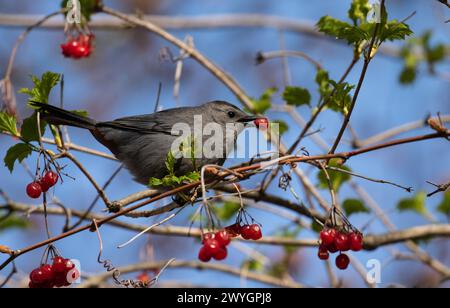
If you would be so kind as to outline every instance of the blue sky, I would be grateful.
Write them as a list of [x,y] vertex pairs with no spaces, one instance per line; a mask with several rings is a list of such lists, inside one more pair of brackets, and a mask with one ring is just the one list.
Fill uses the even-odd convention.
[[[158,61],[160,48],[169,47],[176,54],[177,50],[159,38],[142,31],[96,31],[97,45],[94,55],[87,60],[73,61],[63,58],[59,51],[59,44],[64,41],[63,31],[36,30],[19,49],[13,79],[16,89],[30,86],[28,74],[38,75],[47,70],[65,73],[65,104],[68,109],[87,109],[93,118],[107,120],[128,115],[152,112],[159,81],[163,83],[161,101],[164,108],[176,106],[172,95],[174,67],[172,63]],[[423,67],[416,83],[410,86],[400,86],[397,80],[402,67],[400,60],[378,55],[370,66],[351,124],[362,138],[367,137],[400,124],[421,119],[430,114],[450,114],[448,81],[429,75]],[[260,66],[253,65],[256,52],[279,49],[279,32],[273,29],[240,28],[230,29],[173,31],[178,38],[193,35],[197,48],[236,78],[250,96],[258,97],[266,88],[275,86],[283,89],[283,77],[280,61],[274,60]],[[418,191],[432,189],[425,181],[443,182],[449,179],[450,162],[448,143],[439,140],[409,145],[352,158],[349,164],[354,171],[371,177],[387,179],[413,187]],[[153,14],[176,15],[203,15],[229,13],[260,13],[314,22],[324,15],[345,19],[350,1],[318,1],[290,0],[278,1],[196,0],[182,1],[168,0],[146,12]],[[433,28],[433,42],[449,43],[449,29],[443,22],[449,18],[442,6],[436,1],[416,1],[387,1],[391,18],[402,19],[416,11],[416,15],[408,22],[415,34],[419,35]],[[238,103],[232,93],[193,60],[186,60],[181,82],[180,104],[193,105],[213,99],[221,99]],[[283,33],[287,48],[304,51],[321,62],[336,80],[351,60],[352,50],[345,45],[307,37],[294,33]],[[389,186],[359,181],[401,229],[427,223],[423,218],[415,214],[399,214],[394,210],[398,200],[409,196],[403,191]],[[132,233],[105,226],[102,231],[105,248],[104,254],[118,266],[139,261],[141,248],[145,243],[145,238],[119,252],[115,247],[129,239]],[[98,243],[94,234],[83,233],[57,243],[64,255],[80,259],[85,271],[94,272],[102,270],[96,261]],[[67,172],[75,177],[76,181],[68,180],[57,187],[56,194],[68,206],[83,210],[93,199],[96,193],[75,167],[68,165]],[[164,238],[151,236],[157,258],[195,259],[199,244],[183,238]],[[323,266],[315,256],[315,250],[301,249],[298,253],[299,271],[291,274],[302,283],[315,286],[326,286],[327,280]],[[214,286],[239,286],[239,279],[214,273],[185,270],[168,270],[163,280],[180,280],[196,284]],[[29,202],[24,193],[25,186],[29,180],[25,171],[19,166],[11,176],[6,168],[0,166],[0,186],[15,200]],[[30,232],[12,231],[0,233],[0,243],[15,248],[26,246],[45,238],[42,219],[34,217],[34,228]],[[0,13],[18,13],[45,14],[58,8],[54,1],[9,1],[1,0]],[[289,62],[293,84],[315,90],[314,68],[301,60],[291,58]],[[104,182],[118,164],[82,154],[76,155],[100,183]],[[411,262],[397,262],[385,268],[383,282],[408,282],[406,272],[424,271],[424,267]],[[141,185],[134,183],[127,171],[123,171],[107,191],[112,200],[143,189]],[[2,75],[6,67],[7,58],[14,43],[21,30],[0,27],[0,54]],[[341,122],[340,117],[326,111],[318,120],[316,128],[323,128],[322,138],[331,143]],[[255,210],[251,213],[262,223],[266,234],[274,233],[286,224],[285,220]],[[87,132],[71,128],[73,142],[105,151]],[[38,250],[18,259],[17,264],[23,273],[36,267],[43,250]],[[288,115],[270,111],[270,119],[282,119],[291,124],[291,130],[282,138],[287,142],[292,141],[298,133]],[[426,245],[425,249],[435,256],[445,255],[449,242],[437,241]],[[389,259],[389,253],[381,249],[374,252],[357,254],[358,258],[364,263],[370,258]],[[341,274],[350,285],[362,286],[362,282],[353,269]],[[251,245],[274,259],[280,258],[280,249],[265,246]],[[434,209],[441,199],[439,195],[428,200],[427,205],[438,221],[445,221]],[[239,265],[243,258],[240,252],[233,250],[226,264]],[[14,141],[0,135],[0,157]],[[363,226],[372,217],[361,215],[351,219],[356,226]],[[172,224],[188,226],[187,218],[191,210],[174,220]],[[356,83],[361,69],[360,64],[349,76],[349,83]],[[25,96],[17,95],[20,112],[26,115]],[[356,195],[346,186],[339,195],[342,200]],[[51,218],[53,232],[60,232],[62,220]],[[377,233],[385,231],[379,223],[370,225],[370,232]],[[120,9],[125,6],[121,1],[105,1],[107,5]],[[321,153],[310,141],[305,146],[313,153]],[[449,71],[449,62],[438,66],[438,71]],[[244,185],[253,188],[259,181],[255,178]],[[298,236],[310,239],[314,234],[304,231]],[[309,116],[310,110],[298,109],[305,118]],[[271,193],[284,194],[276,187],[271,187]],[[142,220],[138,223],[149,225],[154,219]],[[403,135],[425,133],[426,129]],[[274,102],[281,103],[281,98],[277,95]],[[249,281],[248,286],[262,286]],[[341,150],[347,149],[345,138]],[[34,160],[28,159],[29,166],[33,166]],[[442,261],[450,266],[448,257]],[[98,202],[97,211],[103,208]]]

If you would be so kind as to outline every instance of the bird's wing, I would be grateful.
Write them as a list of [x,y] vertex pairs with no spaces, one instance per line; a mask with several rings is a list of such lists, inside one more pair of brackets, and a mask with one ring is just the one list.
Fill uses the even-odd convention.
[[145,115],[126,117],[114,120],[115,121],[102,122],[97,124],[98,127],[108,127],[122,130],[131,131],[144,134],[162,133],[165,134],[172,135],[172,126],[164,123],[168,123],[166,122],[155,114],[148,114],[150,115]]

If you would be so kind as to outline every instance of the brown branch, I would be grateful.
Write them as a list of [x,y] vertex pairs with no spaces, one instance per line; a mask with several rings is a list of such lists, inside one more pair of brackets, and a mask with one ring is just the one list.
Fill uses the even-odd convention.
[[[429,118],[425,119],[416,121],[398,126],[385,131],[363,140],[355,140],[352,142],[355,148],[360,148],[375,144],[380,143],[386,140],[399,135],[403,133],[407,132],[424,127],[428,126],[428,122]],[[444,115],[439,118],[431,118],[437,120],[441,120],[445,123],[450,123],[450,115]]]
[[[191,268],[199,270],[212,270],[252,280],[279,287],[296,288],[300,288],[305,287],[298,283],[287,280],[282,280],[266,274],[252,272],[250,271],[244,271],[238,268],[232,267],[228,265],[217,263],[204,263],[193,261],[188,261],[174,260],[167,268]],[[153,270],[161,268],[164,264],[164,262],[147,262],[145,263],[135,264],[118,268],[119,272],[123,274],[146,271],[147,270]],[[83,283],[78,286],[80,288],[90,288],[98,286],[112,277],[112,272],[105,272],[98,275],[93,276],[89,278]]]
[[444,192],[448,190],[450,187],[450,182],[443,184],[436,184],[429,182],[428,183],[436,187],[438,188],[432,192],[428,194],[427,193],[427,197],[430,197],[440,192]]
[[[450,238],[450,224],[432,224],[410,228],[399,231],[394,230],[380,235],[373,235],[369,234],[364,237],[364,248],[368,250],[373,250],[383,246],[391,245],[403,242],[438,237]],[[254,243],[265,245],[274,245],[298,247],[318,247],[318,239],[301,239],[266,236]],[[193,228],[176,226],[159,226],[152,229],[149,233],[159,235],[190,237],[201,238],[202,234],[201,230],[197,228]],[[14,202],[10,202],[0,208],[18,212],[22,212],[32,214],[43,214],[44,210],[42,207],[36,208],[30,205]],[[127,223],[120,221],[108,221],[108,225],[131,231],[141,232],[147,228],[147,226]],[[51,215],[64,216],[64,211],[59,208],[47,208],[47,213]],[[90,214],[84,218],[87,222],[94,220],[99,221],[105,219],[105,216]],[[84,213],[80,211],[73,210],[72,215],[76,217],[83,217]],[[155,211],[154,217],[168,210]],[[238,237],[235,240],[253,243]],[[161,209],[167,208],[164,205]]]
[[[211,29],[224,28],[240,28],[244,27],[255,28],[270,28],[303,34],[310,37],[329,41],[335,43],[344,43],[329,36],[324,35],[318,31],[313,21],[303,21],[280,16],[261,14],[237,14],[212,14],[201,16],[172,16],[150,15],[141,15],[142,19],[148,21],[166,29],[177,30]],[[18,14],[0,14],[0,27],[26,27],[35,23],[43,17],[42,15]],[[133,28],[134,25],[111,18],[102,16],[94,16],[89,23],[89,28],[96,28],[104,30],[117,30],[129,28]],[[401,48],[392,44],[380,46],[379,52],[384,55],[390,57],[400,57],[401,52]],[[64,28],[65,22],[59,19],[51,19],[42,24],[40,28],[47,29],[60,29]],[[421,54],[417,56],[424,57]]]
[[275,50],[277,51],[259,52],[258,53],[256,57],[256,63],[259,64],[271,59],[290,57],[302,58],[303,59],[312,64],[318,70],[322,69],[322,65],[316,60],[311,57],[305,53],[300,51],[294,50]]
[[245,93],[238,83],[228,74],[217,66],[205,56],[197,50],[169,33],[157,25],[151,22],[132,15],[127,15],[106,6],[102,6],[101,11],[106,14],[116,17],[128,23],[142,27],[152,32],[185,51],[185,53],[194,59],[198,62],[226,85],[247,108],[253,111],[253,105],[249,97]]

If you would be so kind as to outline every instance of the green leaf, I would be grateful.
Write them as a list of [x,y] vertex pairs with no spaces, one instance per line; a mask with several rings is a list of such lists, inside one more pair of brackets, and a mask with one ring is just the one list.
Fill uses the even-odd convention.
[[[327,170],[328,173],[332,184],[333,189],[337,192],[338,192],[340,188],[343,184],[351,179],[351,175],[342,172],[331,170]],[[325,173],[322,169],[318,174],[319,186],[319,188],[325,189],[329,189],[328,181]],[[347,171],[351,171],[351,169],[345,166],[341,165],[340,164],[338,159],[333,159],[331,160],[330,161],[329,166],[338,168]]]
[[163,183],[161,179],[156,179],[158,178],[151,177],[149,180],[149,186],[152,187],[157,187],[162,185]]
[[214,207],[214,211],[217,217],[222,221],[227,221],[235,217],[241,206],[239,203],[230,201],[226,201],[223,205]]
[[12,170],[13,172],[15,162],[18,160],[21,162],[32,153],[32,149],[31,146],[25,143],[19,143],[15,145],[8,149],[7,153],[4,159],[5,166],[6,166],[12,174]]
[[397,206],[397,208],[400,212],[411,211],[412,211],[424,216],[428,214],[428,210],[426,207],[426,193],[422,192],[417,193],[413,198],[404,199],[399,202]]
[[392,20],[387,23],[384,26],[381,30],[379,36],[380,41],[383,42],[387,40],[391,41],[398,40],[404,40],[413,33],[413,32],[407,24],[400,22],[396,20]]
[[362,41],[370,39],[372,34],[368,31],[366,31],[359,27],[350,25],[349,23],[338,20],[329,16],[323,16],[319,21],[316,26],[318,27],[319,31],[330,36],[332,36],[338,39],[347,41],[348,44],[359,45]]
[[[37,141],[39,140],[39,131],[37,125],[37,114],[35,111],[31,116],[25,119],[22,124],[21,131],[21,135],[24,141],[28,142]],[[42,136],[45,132],[46,124],[46,122],[42,120],[40,122]]]
[[440,203],[437,209],[437,211],[438,211],[446,215],[446,216],[450,216],[450,191],[448,191],[444,193],[444,194],[442,202]]
[[354,214],[361,213],[371,213],[370,209],[366,207],[362,201],[357,199],[348,199],[343,202],[343,208],[346,215],[348,217]]
[[288,260],[283,260],[279,261],[272,263],[270,268],[268,269],[268,273],[269,275],[280,279],[284,277],[288,274],[289,274],[289,265],[287,261]]
[[350,94],[351,90],[355,87],[346,82],[339,84],[333,80],[330,80],[330,84],[334,87],[334,91],[333,95],[329,98],[327,103],[327,107],[336,112],[339,112],[345,115],[347,114],[351,105],[352,98]]
[[311,95],[307,89],[306,88],[289,86],[285,88],[283,95],[283,99],[285,100],[288,105],[297,106],[306,105],[304,104],[310,105],[311,101]]
[[289,126],[288,125],[285,121],[281,120],[271,120],[269,124],[271,131],[274,131],[275,129],[275,125],[279,126],[278,127],[278,132],[280,136],[287,132],[289,130]]
[[317,71],[316,75],[315,80],[319,87],[319,92],[322,97],[324,97],[328,96],[331,92],[332,91],[330,85],[329,73],[326,71],[321,69]]
[[48,103],[49,96],[52,89],[54,87],[59,83],[60,79],[60,74],[55,73],[51,72],[45,72],[40,79],[38,77],[31,75],[32,80],[35,87],[31,89],[27,88],[23,88],[19,90],[19,93],[23,93],[29,95],[29,101],[37,101],[43,103]]
[[165,160],[165,165],[169,175],[173,175],[175,172],[174,173],[175,160],[174,153],[173,155],[172,151],[169,151],[167,155],[166,162]]
[[320,224],[315,220],[313,220],[311,224],[311,230],[316,233],[320,233],[323,229],[323,226]]
[[349,18],[353,20],[355,27],[358,23],[362,23],[366,22],[367,16],[372,7],[369,3],[368,0],[353,0],[350,8],[348,12],[348,14]]
[[253,272],[261,272],[264,270],[264,266],[262,262],[258,260],[253,259],[249,259],[249,260],[244,261],[241,266],[241,268],[246,269]]
[[17,130],[17,125],[15,116],[9,115],[8,113],[4,112],[0,112],[0,131],[9,133],[14,136],[18,138],[19,134]]
[[272,99],[273,95],[279,90],[276,88],[269,88],[261,95],[259,99],[252,99],[253,110],[250,111],[260,114],[263,114],[272,107]]
[[404,85],[411,84],[415,81],[416,77],[416,68],[414,67],[409,67],[405,66],[400,74],[399,78],[399,82]]
[[11,215],[6,218],[0,221],[0,231],[2,231],[15,228],[16,229],[25,229],[29,227],[31,225],[29,221],[23,217],[22,217],[15,215]]

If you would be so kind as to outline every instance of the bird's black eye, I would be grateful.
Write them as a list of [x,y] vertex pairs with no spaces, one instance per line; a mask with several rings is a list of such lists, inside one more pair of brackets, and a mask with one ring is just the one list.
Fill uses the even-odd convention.
[[237,114],[233,111],[228,111],[228,115],[230,118],[234,118],[236,115]]

